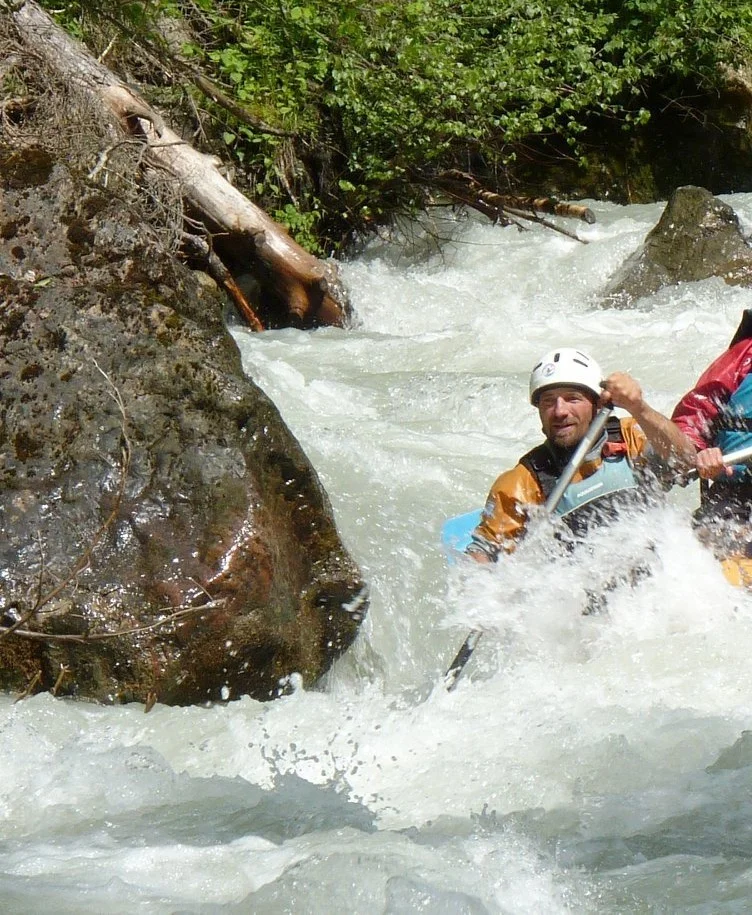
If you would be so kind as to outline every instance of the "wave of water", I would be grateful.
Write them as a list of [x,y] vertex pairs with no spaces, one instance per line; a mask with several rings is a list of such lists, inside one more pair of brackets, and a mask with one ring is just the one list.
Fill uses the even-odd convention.
[[[711,281],[667,289],[626,311],[598,307],[597,291],[656,223],[662,207],[592,204],[598,223],[578,229],[587,246],[539,228],[526,232],[448,216],[375,243],[343,269],[354,299],[358,323],[348,331],[235,333],[248,373],[270,394],[322,477],[345,541],[371,584],[371,611],[357,642],[316,691],[299,690],[269,705],[246,699],[213,708],[103,708],[40,696],[21,702],[0,698],[3,836],[0,846],[0,905],[4,912],[307,913],[407,913],[740,912],[752,909],[752,735],[752,598],[730,586],[689,527],[695,488],[676,489],[644,518],[625,518],[577,557],[553,554],[544,528],[510,561],[488,568],[448,565],[438,542],[444,518],[481,505],[495,476],[540,439],[537,417],[526,401],[527,374],[539,355],[557,344],[588,349],[606,369],[635,373],[653,406],[666,412],[731,338],[752,291]],[[608,592],[607,613],[582,616],[586,595],[632,559],[650,541],[651,578]],[[440,680],[470,626],[485,633],[456,691],[447,694]],[[752,222],[752,196],[727,197],[745,222]]]

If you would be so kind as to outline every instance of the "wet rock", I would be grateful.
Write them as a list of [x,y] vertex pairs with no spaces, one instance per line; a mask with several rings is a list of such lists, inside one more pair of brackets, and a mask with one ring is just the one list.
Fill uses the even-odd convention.
[[608,285],[603,295],[604,304],[627,307],[635,300],[654,293],[664,286],[721,276],[729,284],[752,285],[752,249],[741,231],[738,218],[731,207],[703,188],[688,186],[677,189],[669,200],[659,222],[646,237],[643,246],[629,258]]
[[311,465],[269,399],[243,373],[237,349],[221,320],[224,301],[214,285],[169,254],[115,195],[75,179],[64,165],[30,156],[28,170],[0,148],[0,528],[0,625],[20,631],[0,633],[0,689],[22,689],[37,677],[35,689],[50,689],[64,673],[58,692],[105,701],[193,703],[245,695],[266,699],[279,694],[281,681],[295,673],[312,685],[353,641],[366,608],[363,579],[339,538],[327,497]]

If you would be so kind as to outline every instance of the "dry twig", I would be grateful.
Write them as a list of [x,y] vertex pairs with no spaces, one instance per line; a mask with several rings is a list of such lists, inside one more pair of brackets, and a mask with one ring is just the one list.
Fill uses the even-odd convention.
[[197,614],[225,607],[226,600],[223,598],[195,606],[182,605],[164,618],[153,623],[107,632],[73,633],[51,633],[19,628],[23,620],[19,621],[11,627],[0,627],[0,638],[12,633],[18,637],[28,639],[33,641],[87,643],[107,640],[129,636],[158,629],[180,620],[192,614]]
[[14,704],[27,698],[33,691],[37,684],[41,681],[42,675],[41,669],[39,670],[28,684],[22,693],[18,695],[14,701]]
[[50,691],[53,696],[56,696],[58,690],[61,685],[66,677],[70,672],[70,668],[66,665],[61,663],[58,675],[56,679],[55,683]]

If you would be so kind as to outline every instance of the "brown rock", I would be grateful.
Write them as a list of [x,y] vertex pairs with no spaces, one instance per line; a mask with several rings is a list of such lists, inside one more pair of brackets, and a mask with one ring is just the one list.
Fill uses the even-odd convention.
[[642,247],[630,257],[608,285],[603,295],[604,304],[627,307],[635,300],[653,294],[664,286],[706,279],[714,276],[721,277],[729,284],[752,285],[752,250],[740,229],[738,218],[731,207],[703,188],[689,186],[678,188],[669,200],[659,222],[648,234]]
[[243,374],[238,350],[223,323],[221,295],[161,247],[140,221],[112,195],[78,181],[61,164],[29,156],[29,169],[0,151],[0,349],[0,624],[21,631],[0,633],[0,688],[21,690],[40,669],[39,689],[51,689],[63,665],[70,669],[58,692],[107,701],[191,703],[249,694],[262,700],[279,694],[280,681],[297,671],[310,686],[353,641],[366,606],[364,581],[337,534],[329,502],[313,468],[269,399]]

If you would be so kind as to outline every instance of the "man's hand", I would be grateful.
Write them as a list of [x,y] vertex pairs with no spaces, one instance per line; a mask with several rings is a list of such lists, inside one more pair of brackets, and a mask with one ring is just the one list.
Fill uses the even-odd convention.
[[603,391],[600,398],[600,404],[604,406],[609,405],[626,410],[637,422],[658,455],[665,460],[670,461],[676,469],[687,470],[695,466],[696,456],[696,448],[689,438],[668,418],[651,407],[644,398],[641,386],[632,376],[624,372],[614,372],[601,382]]
[[645,406],[642,389],[638,382],[629,374],[622,372],[614,372],[600,383],[603,390],[600,400],[600,405],[618,407],[624,409],[637,419]]
[[728,477],[733,474],[733,468],[723,464],[723,454],[719,448],[713,447],[698,451],[696,458],[696,468],[700,478],[711,480],[724,476]]

